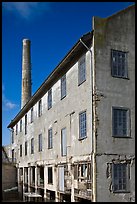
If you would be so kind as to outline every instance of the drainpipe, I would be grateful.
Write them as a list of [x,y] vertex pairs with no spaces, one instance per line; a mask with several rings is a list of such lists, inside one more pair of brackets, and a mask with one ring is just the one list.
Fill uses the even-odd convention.
[[[91,107],[93,126],[92,127],[92,151],[93,167],[93,176],[92,174],[93,182],[93,191],[92,195],[93,195],[92,201],[95,202],[96,202],[96,119],[95,115],[96,117],[95,100],[95,89],[94,91],[95,83],[95,73],[94,66],[95,68],[94,62],[95,64],[94,59],[94,55],[93,56],[93,64],[92,62],[92,50],[86,46],[86,45],[82,40],[80,37],[80,41],[89,52],[90,52],[91,56],[91,72],[92,70],[91,79],[92,81],[91,82],[92,98],[92,103],[93,107]],[[92,68],[93,66],[93,70]],[[94,54],[94,51],[93,53]]]

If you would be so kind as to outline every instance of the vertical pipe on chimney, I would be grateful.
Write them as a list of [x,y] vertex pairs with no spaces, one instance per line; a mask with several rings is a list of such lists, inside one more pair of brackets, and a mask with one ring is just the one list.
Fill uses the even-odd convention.
[[23,107],[28,101],[31,97],[31,90],[32,92],[31,87],[31,58],[30,45],[31,43],[29,39],[23,39],[23,43],[22,58],[22,86],[21,103],[21,108],[23,108]]

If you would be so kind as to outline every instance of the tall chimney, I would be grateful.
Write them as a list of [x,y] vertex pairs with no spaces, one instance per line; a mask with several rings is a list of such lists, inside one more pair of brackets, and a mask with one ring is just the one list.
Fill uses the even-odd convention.
[[21,108],[23,108],[23,106],[27,103],[31,96],[31,58],[30,45],[31,43],[29,39],[23,39],[23,43],[22,58],[22,86],[21,103]]

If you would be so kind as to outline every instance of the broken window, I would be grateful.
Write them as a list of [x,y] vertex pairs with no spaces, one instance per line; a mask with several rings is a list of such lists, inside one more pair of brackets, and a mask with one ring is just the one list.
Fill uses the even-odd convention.
[[48,167],[48,184],[53,184],[53,180],[52,167]]
[[52,90],[51,88],[48,92],[48,109],[52,108]]
[[61,79],[61,99],[63,99],[66,95],[66,73]]
[[129,167],[127,163],[116,163],[118,164],[113,164],[112,169],[112,182],[113,192],[124,192],[129,191]]
[[48,149],[51,149],[53,147],[52,138],[52,129],[51,127],[48,131]]
[[42,114],[42,100],[39,100],[38,105],[38,116],[40,117]]
[[86,111],[82,112],[79,114],[79,139],[83,139],[86,138]]
[[127,52],[124,52],[116,50],[111,50],[111,58],[112,72],[112,76],[119,77],[127,78],[128,77],[127,74],[128,76],[127,69]]
[[39,135],[39,141],[38,139],[39,143],[39,152],[42,151],[42,134]]
[[32,138],[31,141],[31,154],[34,154],[34,138]]
[[86,62],[85,55],[81,57],[78,63],[78,85],[79,85],[86,80]]
[[61,131],[61,156],[66,156],[67,154],[67,141],[66,128],[63,128]]
[[121,108],[113,107],[112,112],[112,122],[113,136],[121,137],[124,136],[122,137],[126,136],[129,136],[129,110],[126,108]]
[[81,181],[81,179],[87,179],[89,182],[91,179],[91,163],[89,162],[81,162],[83,163],[75,164],[74,167],[74,179],[77,179]]

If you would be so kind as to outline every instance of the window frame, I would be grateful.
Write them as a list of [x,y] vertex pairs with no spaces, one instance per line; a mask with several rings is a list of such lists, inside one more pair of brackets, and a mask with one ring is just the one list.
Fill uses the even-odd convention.
[[[79,140],[82,140],[87,138],[87,110],[83,110],[85,111],[81,111],[79,114]],[[85,113],[86,115],[86,123],[85,121],[86,125],[86,129],[85,127],[86,130],[86,132],[85,136],[81,136],[81,125],[80,116]]]
[[53,147],[53,135],[52,128],[51,128],[49,129],[48,130],[48,149],[52,149]]
[[27,148],[28,146],[27,141],[25,141],[25,156],[27,156]]
[[34,120],[33,116],[34,118],[34,108],[32,106],[31,111],[31,122],[32,124]]
[[20,157],[22,157],[22,144],[20,144]]
[[[131,138],[131,129],[130,131],[131,126],[131,122],[130,119],[131,121],[131,116],[130,109],[125,107],[122,107],[112,106],[112,137],[117,138]],[[116,122],[114,120],[114,111],[116,110],[123,111],[121,110],[126,111],[126,135],[118,134],[120,133],[116,134],[114,133],[114,129],[116,129],[116,127],[114,127],[114,126]],[[117,123],[119,123],[118,121]],[[123,121],[123,118],[122,119]],[[123,127],[123,124],[122,125]]]
[[31,138],[31,154],[34,154],[34,138]]
[[[126,51],[111,49],[111,76],[114,77],[118,78],[129,79],[128,76],[128,52]],[[123,72],[121,71],[122,69],[122,67],[121,67],[119,68],[118,66],[119,64],[122,66],[124,65],[122,63],[120,64],[119,60],[119,58],[117,64],[115,66],[117,66],[116,70],[117,68],[117,74],[114,73],[114,62],[113,60],[114,56],[114,52],[118,55],[119,54],[122,53],[120,54],[125,54],[125,55],[124,59],[125,57],[124,68],[124,75],[120,74]],[[119,70],[120,70],[119,72],[122,72],[119,74],[118,73],[118,69]],[[117,55],[117,58],[119,57]]]
[[22,118],[20,121],[20,132],[22,132]]
[[[64,157],[62,156],[67,156],[67,128],[65,127],[61,129],[61,156]],[[63,132],[65,129],[65,135],[66,139],[65,137],[66,141],[65,147],[63,147]]]
[[64,74],[61,78],[61,100],[66,97],[67,93],[66,95],[66,74]]
[[[83,55],[82,55],[78,61],[78,86],[79,86],[86,81],[86,54],[85,54]],[[84,61],[84,69],[83,68],[83,65],[82,67],[83,63],[82,65],[80,64],[81,62],[81,60],[82,62],[84,58]],[[84,78],[82,76],[81,78],[81,73],[83,73],[83,71],[84,70]]]
[[27,133],[27,114],[25,114],[25,136]]
[[14,144],[14,129],[11,129],[11,143]]
[[16,135],[18,135],[18,122],[16,125]]
[[[52,167],[48,167],[48,184],[53,184],[53,168]],[[51,176],[51,177],[50,178],[50,176]]]
[[42,114],[42,100],[41,98],[38,102],[38,116],[40,117]]
[[38,143],[39,141],[38,146],[38,151],[41,152],[42,150],[42,134],[39,134],[38,137]]
[[48,92],[48,110],[52,108],[52,87]]
[[[129,193],[130,191],[130,168],[129,163],[112,163],[112,187],[113,193]],[[123,188],[119,189],[115,189],[116,182],[119,188],[120,185],[120,181],[121,181],[121,185],[123,185],[123,182],[122,182],[124,178],[122,178],[124,177],[120,178],[120,173],[118,172],[118,168],[117,171],[117,177],[118,175],[117,182],[115,178],[116,171],[115,167],[116,169],[116,164],[117,166],[120,165],[118,166],[126,165],[125,172],[126,170],[125,175],[126,173],[125,180],[126,178],[126,182],[125,186],[126,184],[126,189],[121,189]],[[123,172],[121,173],[122,175],[123,173]]]

